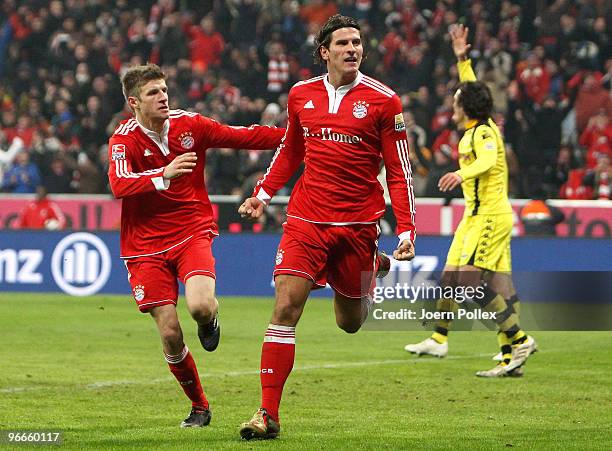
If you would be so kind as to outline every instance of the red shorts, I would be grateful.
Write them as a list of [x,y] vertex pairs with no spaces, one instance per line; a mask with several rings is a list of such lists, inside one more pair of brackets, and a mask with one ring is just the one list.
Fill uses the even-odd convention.
[[138,257],[124,260],[128,273],[128,279],[131,285],[134,298],[140,311],[145,313],[154,307],[169,304],[176,305],[179,291],[177,278],[184,283],[193,275],[204,275],[215,278],[215,260],[212,254],[211,244],[214,236],[207,233],[195,236],[187,241],[165,252],[148,256]]
[[374,274],[379,232],[378,224],[362,224],[342,226],[309,223],[305,221],[291,219],[284,224],[284,232],[277,252],[274,272],[274,276],[281,274],[290,275],[311,279],[314,284],[322,288],[327,282],[337,292],[345,297],[360,298],[368,294]]

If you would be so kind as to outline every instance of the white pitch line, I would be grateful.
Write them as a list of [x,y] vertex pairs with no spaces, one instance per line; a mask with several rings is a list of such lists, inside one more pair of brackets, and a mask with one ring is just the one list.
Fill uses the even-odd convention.
[[[307,365],[294,368],[292,372],[310,371],[315,370],[373,366],[394,364],[419,363],[437,362],[443,359],[425,357],[417,359],[393,359],[373,361],[365,361],[334,363],[315,365]],[[170,375],[162,378],[142,380],[121,380],[99,381],[84,385],[84,388],[91,389],[96,389],[119,386],[137,385],[152,385],[174,379]],[[260,370],[248,370],[244,371],[214,372],[207,372],[203,374],[203,379],[207,379],[210,377],[236,377],[259,374]],[[8,387],[0,389],[0,393],[15,393],[27,391],[46,390],[52,390],[52,387],[36,386],[29,387]],[[472,359],[490,356],[490,353],[478,354],[459,356],[449,356],[444,358],[444,360],[451,360]]]

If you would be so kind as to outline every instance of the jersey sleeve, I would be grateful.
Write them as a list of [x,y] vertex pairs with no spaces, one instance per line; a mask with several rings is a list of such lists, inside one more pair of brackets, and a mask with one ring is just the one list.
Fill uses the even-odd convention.
[[472,82],[477,81],[476,76],[472,68],[470,59],[462,60],[458,61],[457,65],[459,74],[460,82]]
[[255,149],[273,149],[278,146],[284,134],[284,129],[275,127],[268,126],[252,125],[248,127],[224,125],[210,118],[199,115],[195,117],[205,143],[205,148],[215,147],[230,148]]
[[305,156],[305,143],[302,128],[296,111],[294,105],[293,97],[290,91],[288,102],[288,121],[284,136],[281,141],[265,174],[257,183],[254,190],[253,195],[267,204],[277,191],[285,185],[298,168]]
[[414,242],[416,235],[414,198],[411,166],[409,158],[409,149],[405,123],[403,118],[401,101],[395,94],[383,108],[381,127],[382,155],[386,169],[386,180],[393,210],[396,218],[397,226],[396,232],[401,240],[408,239]]
[[108,152],[109,166],[108,174],[110,187],[115,198],[122,198],[135,195],[168,189],[171,181],[163,179],[163,172],[166,167],[162,167],[137,173],[132,170],[134,154],[134,148],[135,144],[130,140],[120,139],[116,136],[112,136],[109,142],[109,148]]
[[475,178],[489,170],[495,165],[497,157],[497,145],[493,130],[488,126],[481,126],[474,130],[474,135],[473,139],[474,145],[474,151],[476,158],[471,164],[455,172],[465,180]]

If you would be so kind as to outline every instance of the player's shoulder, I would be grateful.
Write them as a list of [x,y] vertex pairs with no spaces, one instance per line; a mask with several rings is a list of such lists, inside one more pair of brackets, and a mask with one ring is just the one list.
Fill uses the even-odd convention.
[[117,140],[121,140],[124,138],[129,136],[132,132],[138,128],[138,123],[134,117],[127,119],[120,122],[116,128],[111,138]]
[[320,84],[321,86],[324,82],[323,81],[325,77],[325,75],[321,75],[312,78],[300,81],[296,83],[292,86],[291,90],[302,90],[314,87]]
[[378,97],[384,100],[392,98],[397,96],[394,90],[389,87],[383,83],[373,78],[366,75],[362,74],[360,82],[360,85],[367,89],[368,93],[374,98]]
[[180,109],[174,109],[169,111],[169,118],[172,119],[190,118],[194,118],[198,116],[199,114],[195,112],[192,112]]
[[321,93],[325,91],[324,85],[324,81],[325,74],[320,76],[314,77],[309,79],[300,81],[294,84],[291,88],[289,92],[289,98],[292,100],[307,95],[312,96],[315,92],[320,91]]

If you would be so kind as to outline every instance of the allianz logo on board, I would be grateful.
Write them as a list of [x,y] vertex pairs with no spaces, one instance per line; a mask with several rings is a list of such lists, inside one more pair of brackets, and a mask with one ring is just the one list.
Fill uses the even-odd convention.
[[[107,247],[101,239],[90,233],[79,232],[66,236],[56,245],[51,258],[51,271],[54,281],[65,293],[76,296],[85,296],[97,293],[108,281],[111,270],[111,258]],[[41,267],[44,260],[44,251],[40,249],[6,249],[0,249],[0,283],[30,285],[40,285],[45,283]]]
[[51,269],[54,280],[63,291],[74,296],[85,296],[95,294],[107,283],[111,270],[111,258],[107,247],[101,239],[92,234],[81,232],[69,235],[62,239],[57,245],[53,253],[51,261]]

